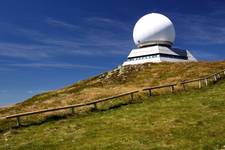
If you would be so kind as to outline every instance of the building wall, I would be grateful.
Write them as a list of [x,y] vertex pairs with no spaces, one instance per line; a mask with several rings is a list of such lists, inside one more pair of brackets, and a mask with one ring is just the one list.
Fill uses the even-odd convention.
[[152,62],[154,63],[158,63],[161,62],[160,57],[155,57],[157,58],[146,59],[131,61],[127,61],[123,63],[123,66],[130,65],[140,64]]
[[122,64],[123,66],[130,65],[140,64],[152,62],[152,63],[167,62],[184,62],[197,61],[197,59],[187,50],[182,50],[176,49],[176,51],[173,50],[175,49],[171,49],[167,47],[159,46],[154,46],[150,47],[137,49],[133,49],[129,55],[128,58],[129,59]]

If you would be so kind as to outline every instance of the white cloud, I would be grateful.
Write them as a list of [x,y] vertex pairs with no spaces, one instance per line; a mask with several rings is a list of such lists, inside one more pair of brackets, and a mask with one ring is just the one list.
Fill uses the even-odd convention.
[[31,44],[27,45],[29,44],[10,43],[5,43],[1,42],[0,45],[0,56],[4,56],[16,58],[21,58],[29,60],[35,60],[43,58],[45,58],[49,57],[50,48],[52,47],[47,46]]
[[9,92],[6,90],[0,90],[0,93],[3,94]]
[[28,90],[27,93],[30,94],[35,95],[33,94],[42,93],[49,91],[50,90],[42,90],[38,89],[36,90]]
[[48,17],[46,20],[47,23],[54,26],[63,27],[69,29],[74,29],[72,30],[77,29],[80,28],[76,25],[63,21],[51,18],[52,17]]
[[224,60],[224,56],[219,52],[221,50],[215,51],[210,51],[210,50],[202,52],[202,50],[197,50],[199,51],[194,50],[192,51],[193,55],[197,57],[197,59],[202,60],[212,60],[210,61],[217,60]]
[[31,68],[54,68],[69,69],[76,68],[91,69],[98,69],[103,70],[101,69],[106,69],[105,67],[90,65],[75,64],[63,63],[17,63],[13,64],[8,64],[5,66],[12,67],[16,67]]
[[[89,18],[89,21],[93,22],[98,21],[111,24],[117,25],[119,26],[114,26],[112,30],[101,29],[97,27],[94,27],[87,31],[85,26],[79,26],[79,33],[76,33],[76,31],[71,32],[64,36],[47,34],[33,29],[27,29],[23,28],[13,25],[9,26],[8,32],[16,32],[17,36],[21,36],[21,39],[26,38],[34,42],[27,44],[26,43],[14,42],[0,42],[0,56],[3,56],[15,58],[19,58],[29,60],[45,60],[50,58],[54,58],[64,56],[93,56],[103,56],[127,54],[132,47],[132,42],[128,36],[118,36],[118,32],[114,32],[114,29],[120,26],[121,22],[105,18]],[[56,25],[68,28],[77,28],[78,26],[61,21],[50,18],[46,19],[50,25]],[[4,25],[1,25],[1,30],[4,30]],[[73,34],[79,34],[79,38],[76,36]],[[127,34],[127,32],[125,31],[122,33]]]
[[171,16],[173,16],[175,23],[176,21],[175,27],[177,30],[177,37],[181,39],[185,42],[188,43],[196,44],[200,45],[219,44],[225,44],[225,27],[224,29],[225,24],[225,20],[221,17],[215,16],[215,14],[205,15],[189,14],[171,13]]
[[88,23],[90,23],[90,26],[101,27],[99,28],[105,27],[103,28],[110,27],[108,28],[112,27],[120,30],[125,32],[130,31],[130,28],[132,28],[132,24],[129,24],[126,22],[121,21],[109,18],[99,17],[90,17],[88,18],[87,18],[84,20]]

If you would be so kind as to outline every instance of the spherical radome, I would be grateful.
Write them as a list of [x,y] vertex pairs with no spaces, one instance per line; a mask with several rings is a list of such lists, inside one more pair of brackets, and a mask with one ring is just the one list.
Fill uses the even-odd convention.
[[170,20],[170,19],[163,15],[158,13],[152,13],[148,14],[139,19],[134,28],[133,33],[133,37],[134,41],[137,46],[142,45],[143,45],[146,43],[154,43],[167,42],[171,44],[172,45],[175,40],[175,31],[173,23]]

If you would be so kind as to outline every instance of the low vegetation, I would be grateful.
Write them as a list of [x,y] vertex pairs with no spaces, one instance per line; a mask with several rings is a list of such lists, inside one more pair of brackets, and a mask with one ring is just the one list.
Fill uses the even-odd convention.
[[[118,99],[98,105],[98,110],[93,111],[92,107],[76,109],[76,115],[71,115],[70,111],[62,111],[26,117],[23,117],[22,123],[24,127],[17,129],[15,126],[15,120],[0,120],[0,149],[94,149],[192,149],[220,149],[225,148],[225,116],[225,96],[224,92],[225,88],[225,81],[221,81],[217,84],[200,90],[192,90],[184,92],[177,92],[174,94],[162,94],[166,91],[160,91],[161,95],[156,97],[148,97],[148,93],[143,93],[135,96],[135,101],[131,102],[128,97]],[[21,112],[32,111],[47,108],[52,108],[72,104],[81,103],[94,100],[98,98],[106,97],[144,87],[172,83],[176,83],[180,81],[201,77],[225,69],[225,62],[202,62],[194,63],[170,63],[148,64],[124,67],[120,67],[92,78],[81,81],[65,88],[40,94],[13,106],[0,109],[0,118],[4,116]]]
[[33,111],[47,108],[51,108],[90,101],[97,100],[95,99],[114,95],[116,94],[129,91],[148,86],[153,86],[163,84],[171,83],[175,83],[183,80],[196,78],[199,77],[222,70],[225,66],[225,61],[220,62],[210,62],[176,63],[170,63],[148,64],[131,66],[123,67],[119,67],[113,70],[99,75],[86,80],[81,81],[76,83],[72,85],[61,89],[40,94],[22,102],[7,108],[0,108],[0,118],[7,115],[12,114],[23,112]]
[[[0,149],[83,149],[140,149],[191,149],[207,149],[214,150],[223,149],[225,145],[225,89],[225,82],[224,80],[212,86],[198,90],[191,90],[184,92],[178,92],[173,94],[149,97],[145,94],[135,97],[139,103],[124,105],[115,109],[110,109],[104,112],[104,107],[99,108],[99,111],[91,112],[63,118],[57,117],[50,118],[47,122],[36,125],[32,125],[18,129],[13,129],[0,133]],[[142,102],[140,104],[140,98]]]

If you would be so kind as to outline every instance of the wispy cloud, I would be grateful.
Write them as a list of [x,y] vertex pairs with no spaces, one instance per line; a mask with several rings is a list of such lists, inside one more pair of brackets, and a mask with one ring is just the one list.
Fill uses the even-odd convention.
[[[125,55],[130,49],[131,48],[129,42],[125,41],[111,41],[108,39],[104,39],[99,42],[93,43],[89,43],[73,41],[66,40],[50,39],[42,40],[43,44],[33,44],[11,43],[0,43],[0,56],[2,56],[12,58],[19,58],[27,60],[43,60],[51,58],[55,58],[65,56],[72,56],[76,57],[81,56],[106,56],[110,54],[113,55],[121,55],[121,54]],[[97,41],[97,37],[91,37],[93,38],[89,40],[95,41],[93,40],[96,38]]]
[[224,56],[222,54],[221,56],[220,50],[216,50],[212,51],[208,50],[204,50],[204,52],[201,50],[192,50],[192,54],[196,57],[197,57],[198,60],[204,60],[213,61],[218,60],[216,61],[223,60],[224,60]]
[[124,25],[125,25],[125,23],[120,21],[108,18],[98,17],[88,17],[90,18],[86,18],[86,21],[93,23],[93,22],[97,23],[101,23],[110,25],[114,25],[118,27],[119,28]]
[[29,44],[10,43],[0,43],[0,56],[3,56],[15,58],[21,58],[29,60],[35,60],[43,58],[45,58],[49,57],[48,53],[50,52],[50,47],[46,46],[31,44],[27,45]]
[[7,90],[0,90],[0,94],[4,94],[8,92]]
[[[175,26],[177,30],[177,37],[181,39],[185,42],[187,43],[191,43],[200,45],[219,44],[225,44],[225,21],[221,15],[220,17],[216,17],[214,13],[213,13],[206,15],[189,14],[171,13],[171,15],[176,23]],[[223,16],[225,16],[225,12],[224,14]]]
[[54,19],[50,17],[49,16],[46,20],[47,23],[51,25],[65,28],[75,30],[73,29],[77,29],[80,28],[76,25],[63,21],[56,19]]
[[50,68],[71,69],[77,68],[88,69],[95,69],[99,70],[106,69],[108,68],[100,66],[88,65],[75,64],[63,63],[17,63],[13,64],[8,64],[5,66],[11,67],[15,67],[30,68]]
[[39,93],[43,93],[48,91],[50,90],[45,90],[37,89],[35,90],[28,90],[27,93],[33,95]]
[[123,24],[121,22],[107,18],[97,17],[91,17],[86,19],[87,21],[96,22],[110,23],[119,24]]
[[89,23],[93,25],[96,25],[102,28],[102,27],[106,28],[107,27],[111,27],[119,29],[123,31],[131,31],[128,29],[132,28],[132,24],[130,22],[130,24],[126,22],[120,21],[115,19],[100,17],[88,17],[90,18],[86,18],[85,20],[88,24]]
[[17,30],[18,34],[20,34],[33,41],[36,43],[28,43],[30,44],[15,42],[0,42],[0,56],[3,56],[15,58],[20,58],[30,60],[40,60],[50,58],[65,56],[72,56],[70,55],[79,56],[92,56],[90,55],[99,56],[118,55],[124,54],[124,55],[128,53],[132,47],[132,42],[125,38],[118,37],[117,34],[110,31],[106,31],[102,30],[100,33],[98,29],[90,32],[86,32],[84,31],[81,38],[74,38],[63,36],[65,37],[47,35],[36,30],[32,30],[28,29],[18,28]]
[[172,20],[175,26],[176,32],[176,40],[175,45],[180,46],[178,45],[186,46],[182,48],[187,48],[200,60],[223,60],[224,58],[224,54],[225,54],[221,49],[225,50],[224,49],[225,41],[225,21],[223,18],[225,17],[225,13],[224,9],[219,9],[218,6],[223,6],[220,4],[221,5],[216,4],[216,8],[213,1],[211,8],[212,6],[211,10],[204,14],[198,13],[200,14],[192,13],[184,13],[178,12],[168,13],[168,15]]
[[[70,29],[72,32],[68,32],[62,36],[61,34],[57,35],[48,34],[38,30],[39,29],[31,29],[19,27],[15,25],[7,26],[8,27],[7,31],[13,33],[13,35],[15,31],[17,36],[21,36],[22,40],[25,38],[32,42],[26,43],[27,42],[10,41],[6,42],[0,41],[0,58],[7,58],[8,62],[3,62],[0,66],[1,71],[26,68],[49,69],[53,68],[62,69],[72,69],[76,68],[81,69],[106,70],[107,68],[103,66],[90,65],[92,60],[84,64],[74,61],[73,63],[69,63],[65,60],[63,63],[59,61],[63,56],[63,58],[72,57],[77,58],[84,57],[85,59],[93,57],[93,58],[100,57],[112,57],[124,55],[125,59],[132,47],[132,42],[127,35],[127,27],[124,29],[122,28],[126,26],[123,22],[105,18],[94,17],[87,20],[88,24],[77,26],[57,19],[49,18],[45,20],[49,25],[54,26],[62,27],[62,33],[64,28],[66,30]],[[108,29],[102,28],[101,29],[101,25],[106,26],[110,26]],[[118,30],[122,34],[118,37]],[[4,24],[1,29],[0,30],[4,30]],[[79,31],[75,30],[79,28]],[[112,62],[107,62],[110,64]]]

